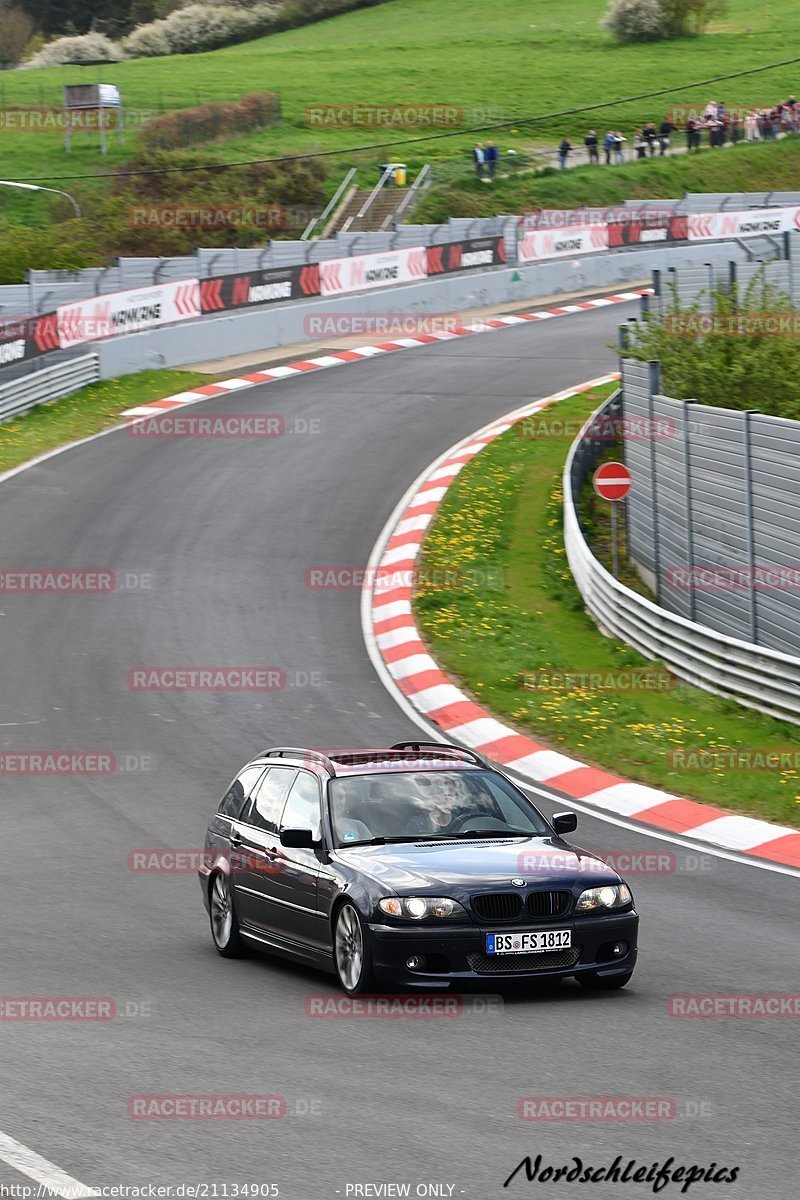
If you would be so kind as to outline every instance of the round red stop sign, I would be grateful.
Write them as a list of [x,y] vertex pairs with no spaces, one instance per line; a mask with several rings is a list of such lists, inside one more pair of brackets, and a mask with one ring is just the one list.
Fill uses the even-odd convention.
[[595,473],[593,480],[593,485],[596,492],[600,497],[608,501],[621,501],[629,494],[632,482],[631,474],[625,465],[617,462],[610,462],[602,465]]

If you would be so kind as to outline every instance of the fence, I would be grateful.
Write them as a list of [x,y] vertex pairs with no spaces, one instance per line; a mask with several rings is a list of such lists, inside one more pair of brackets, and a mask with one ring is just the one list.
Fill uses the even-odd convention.
[[99,379],[100,375],[98,354],[93,353],[62,362],[20,379],[14,379],[0,386],[0,423],[7,421],[37,406],[63,397]]
[[[785,652],[800,653],[800,514],[796,500],[800,492],[800,423],[753,412],[734,411],[662,396],[657,364],[623,360],[625,461],[635,479],[628,502],[630,554],[654,585],[658,602],[665,608],[730,636]],[[639,441],[634,434],[638,427],[648,431]]]
[[706,690],[725,696],[751,708],[800,725],[800,657],[732,637],[664,608],[620,583],[599,563],[590,550],[579,520],[579,493],[600,454],[608,445],[607,433],[599,434],[599,424],[608,429],[608,416],[619,412],[619,393],[589,420],[571,449],[564,470],[564,538],[569,565],[586,607],[604,632],[630,644],[647,658],[661,660],[679,677]]

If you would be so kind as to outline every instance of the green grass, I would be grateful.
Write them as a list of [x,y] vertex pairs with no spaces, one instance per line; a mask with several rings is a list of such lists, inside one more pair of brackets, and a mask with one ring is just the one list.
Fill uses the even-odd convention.
[[612,167],[577,167],[563,172],[555,169],[497,177],[491,188],[449,164],[438,172],[437,186],[426,193],[415,212],[414,220],[439,222],[451,215],[477,217],[503,213],[518,213],[537,207],[552,208],[613,205],[626,199],[677,198],[688,192],[729,192],[764,190],[796,190],[800,185],[800,136],[770,144],[740,144],[720,150],[704,150],[699,154],[649,159]]
[[[62,84],[87,79],[118,82],[130,111],[156,111],[233,98],[254,90],[272,90],[282,98],[283,122],[279,127],[208,147],[208,160],[347,148],[363,143],[400,140],[409,134],[365,129],[310,129],[304,121],[305,106],[315,103],[446,103],[461,106],[465,126],[564,109],[777,61],[789,55],[800,34],[800,8],[791,0],[775,0],[755,7],[746,0],[730,0],[727,18],[705,36],[649,45],[619,46],[597,27],[606,0],[565,0],[557,6],[541,0],[423,0],[396,1],[212,53],[106,64],[93,68],[72,67],[6,72],[0,76],[0,107],[60,103]],[[95,136],[88,145],[77,137],[74,154],[66,155],[61,134],[0,130],[4,177],[73,175],[112,168],[130,156],[136,137],[101,160]],[[565,131],[575,139],[588,125],[629,130],[648,119],[660,119],[668,103],[706,103],[709,89],[701,88],[668,98],[625,105],[536,127],[516,126],[496,137],[502,148],[554,143]],[[797,72],[791,67],[714,86],[712,92],[732,105],[774,102],[797,86]],[[460,157],[465,164],[474,135],[461,134],[456,138],[358,155],[348,152],[331,165],[338,178],[352,161],[373,163],[398,154],[413,166],[432,158]],[[0,212],[34,223],[41,218],[44,197],[14,195],[2,188]],[[96,185],[74,181],[79,193]]]
[[171,370],[150,370],[138,374],[96,383],[50,404],[40,406],[28,413],[0,426],[0,474],[58,447],[100,431],[119,422],[120,413],[131,407],[203,384],[214,382],[214,376],[187,371]]
[[[800,827],[800,777],[795,770],[696,769],[677,766],[667,755],[674,751],[800,752],[800,729],[745,710],[732,702],[684,685],[668,690],[638,690],[590,686],[581,678],[568,690],[520,687],[520,674],[538,671],[627,672],[650,665],[629,646],[603,637],[585,611],[566,564],[561,527],[561,473],[568,441],[544,436],[521,437],[519,427],[499,437],[465,467],[444,500],[422,550],[421,585],[414,602],[418,623],[438,662],[482,703],[530,737],[591,763],[678,795],[714,803],[722,808]],[[581,422],[611,390],[607,388],[560,402],[558,420]],[[437,586],[461,571],[459,588]]]

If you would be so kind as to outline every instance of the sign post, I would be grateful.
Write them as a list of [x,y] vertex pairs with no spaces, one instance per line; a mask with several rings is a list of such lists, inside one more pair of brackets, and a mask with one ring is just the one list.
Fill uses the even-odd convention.
[[631,474],[624,464],[616,462],[608,462],[599,467],[593,476],[593,486],[597,495],[611,503],[612,570],[614,577],[618,579],[619,569],[617,513],[617,505],[625,500],[631,488],[632,482]]

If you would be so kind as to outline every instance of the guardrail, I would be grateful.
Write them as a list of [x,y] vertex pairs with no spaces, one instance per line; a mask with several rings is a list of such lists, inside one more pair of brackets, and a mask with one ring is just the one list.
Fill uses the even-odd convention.
[[96,352],[61,362],[30,375],[15,379],[0,386],[0,423],[10,420],[42,404],[56,400],[100,379],[99,358]]
[[704,690],[728,697],[747,707],[800,725],[800,658],[732,638],[668,611],[619,582],[593,555],[580,524],[578,508],[581,487],[603,450],[608,448],[608,436],[594,438],[592,431],[602,421],[605,431],[609,426],[608,417],[619,411],[620,392],[592,415],[571,447],[563,473],[565,549],[570,568],[587,610],[605,634],[622,639],[648,658],[662,661],[676,676]]

